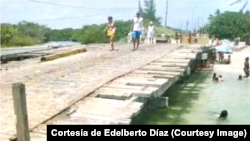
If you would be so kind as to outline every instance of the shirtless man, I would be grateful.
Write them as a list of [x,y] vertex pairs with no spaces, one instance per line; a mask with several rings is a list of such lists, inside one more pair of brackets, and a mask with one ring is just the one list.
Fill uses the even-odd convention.
[[248,78],[249,76],[249,57],[246,57],[244,65],[244,71],[246,75],[245,78]]
[[132,33],[133,31],[132,37],[133,35],[133,50],[131,51],[134,51],[138,49],[139,48],[140,40],[140,35],[142,30],[143,24],[143,19],[138,11],[136,14],[136,17],[134,17],[131,27]]
[[109,51],[114,51],[114,40],[116,29],[116,27],[115,22],[114,22],[112,17],[110,15],[108,18],[108,25],[107,26],[104,30],[105,33],[107,30],[107,36],[109,37],[110,41],[111,50]]

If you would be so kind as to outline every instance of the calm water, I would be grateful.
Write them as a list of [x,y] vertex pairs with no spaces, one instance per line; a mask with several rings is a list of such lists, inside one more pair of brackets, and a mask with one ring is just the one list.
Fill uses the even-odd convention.
[[[250,124],[250,78],[241,81],[237,80],[238,74],[229,72],[222,74],[224,78],[224,82],[220,83],[216,83],[212,82],[212,72],[197,72],[190,77],[184,84],[175,86],[168,90],[165,95],[169,96],[169,107],[161,109],[156,109],[148,111],[139,117],[135,120],[134,124],[157,124],[155,125],[164,124],[172,125],[183,124]],[[222,110],[228,110],[228,119],[223,121],[222,121],[217,118]]]
[[81,44],[77,42],[65,41],[62,41],[58,42],[54,42],[46,43],[41,45],[27,46],[23,47],[7,48],[1,48],[1,55],[6,55],[16,53],[20,53],[32,51],[44,50],[50,48],[47,46],[54,47],[59,46],[63,47],[75,45],[79,45]]

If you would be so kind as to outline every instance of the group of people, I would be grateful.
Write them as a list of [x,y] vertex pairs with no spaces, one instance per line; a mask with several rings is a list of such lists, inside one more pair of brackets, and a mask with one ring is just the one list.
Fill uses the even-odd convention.
[[219,58],[219,63],[230,64],[231,62],[231,55],[228,55],[228,59],[225,59],[224,54],[223,52],[219,52],[218,54]]
[[[133,18],[133,21],[131,27],[131,32],[128,34],[131,35],[133,43],[133,50],[131,51],[134,51],[138,49],[140,44],[140,41],[144,42],[144,41],[146,37],[146,32],[143,26],[143,19],[140,14],[139,12],[136,13],[136,17]],[[110,51],[114,51],[114,42],[116,30],[116,26],[114,21],[113,20],[112,16],[108,17],[108,22],[107,26],[104,30],[104,32],[107,32],[107,35],[109,38],[111,49]],[[149,25],[147,33],[147,37],[149,38],[150,43],[153,43],[154,39],[154,35],[155,31],[154,27],[153,22],[150,22]]]
[[222,74],[221,76],[220,74],[217,78],[216,73],[214,73],[213,76],[213,81],[218,83],[223,82]]
[[[149,24],[147,31],[146,30],[144,27],[145,26],[142,26],[141,35],[140,34],[141,43],[144,43],[146,38],[148,38],[149,42],[153,44],[154,42],[155,29],[152,20]],[[133,39],[133,36],[130,35],[133,35],[133,31],[129,33],[128,36],[128,40],[129,38],[128,42]]]
[[[245,59],[244,66],[243,71],[244,69],[245,74],[244,78],[248,78],[249,76],[249,57],[246,57]],[[220,74],[217,78],[216,73],[214,73],[213,76],[213,81],[215,82],[219,82],[217,83],[222,82],[223,82],[222,74],[221,76]],[[243,76],[241,75],[239,75],[238,79],[241,80],[243,79]]]

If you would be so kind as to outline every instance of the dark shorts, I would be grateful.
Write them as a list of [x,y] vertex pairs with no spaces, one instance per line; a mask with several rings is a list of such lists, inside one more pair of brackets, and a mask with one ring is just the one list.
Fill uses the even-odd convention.
[[133,31],[132,37],[134,38],[132,39],[140,39],[140,33],[141,35],[140,31]]

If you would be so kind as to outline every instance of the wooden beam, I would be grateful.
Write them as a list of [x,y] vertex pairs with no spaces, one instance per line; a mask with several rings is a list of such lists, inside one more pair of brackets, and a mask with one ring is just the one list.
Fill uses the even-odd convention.
[[17,131],[17,141],[30,141],[29,128],[28,123],[28,119],[26,103],[25,85],[21,83],[14,83],[12,86],[12,91],[14,103],[14,107],[17,121],[16,125]]

